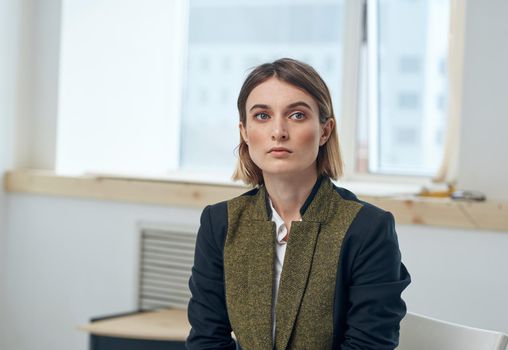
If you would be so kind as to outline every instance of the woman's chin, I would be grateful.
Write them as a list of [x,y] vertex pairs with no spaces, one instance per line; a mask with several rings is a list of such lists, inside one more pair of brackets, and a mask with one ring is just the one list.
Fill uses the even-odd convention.
[[290,177],[292,178],[302,176],[309,176],[309,169],[307,168],[296,167],[286,166],[279,166],[277,167],[266,167],[265,169],[261,168],[263,173],[264,177],[268,176],[275,177]]

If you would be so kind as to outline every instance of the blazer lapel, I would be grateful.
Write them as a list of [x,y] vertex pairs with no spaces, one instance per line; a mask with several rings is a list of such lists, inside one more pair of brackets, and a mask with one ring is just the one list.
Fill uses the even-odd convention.
[[249,313],[252,334],[255,338],[257,345],[256,349],[273,349],[272,328],[273,319],[272,316],[272,306],[274,273],[273,269],[275,237],[274,239],[275,223],[267,221],[263,222],[251,222],[252,232],[264,233],[257,239],[251,241],[250,247],[247,260],[249,264],[247,273],[249,290],[246,302]]
[[[272,328],[272,302],[274,273],[273,268],[275,252],[275,224],[268,217],[265,203],[266,199],[266,190],[262,186],[258,193],[252,197],[245,197],[238,199],[246,202],[238,206],[230,204],[230,218],[234,222],[229,222],[230,230],[226,242],[225,255],[227,303],[233,328],[243,348],[250,349],[273,349]],[[237,208],[240,212],[236,212]]]
[[276,309],[276,349],[282,350],[286,348],[290,338],[298,312],[306,287],[312,263],[316,243],[320,226],[320,222],[293,222],[292,224],[280,283]]
[[287,348],[296,320],[311,270],[314,254],[321,226],[327,219],[329,209],[328,202],[326,199],[332,189],[332,185],[331,181],[327,179],[323,179],[311,193],[302,213],[302,221],[292,222],[279,288],[276,309],[276,349],[282,350]]

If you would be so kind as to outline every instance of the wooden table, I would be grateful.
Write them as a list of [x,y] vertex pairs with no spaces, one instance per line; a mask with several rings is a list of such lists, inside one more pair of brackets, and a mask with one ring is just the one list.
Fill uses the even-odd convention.
[[79,327],[79,329],[90,333],[90,350],[113,350],[117,349],[128,350],[134,350],[185,349],[184,343],[190,330],[190,326],[187,319],[187,310],[166,309],[154,311],[139,312],[96,319],[90,323]]

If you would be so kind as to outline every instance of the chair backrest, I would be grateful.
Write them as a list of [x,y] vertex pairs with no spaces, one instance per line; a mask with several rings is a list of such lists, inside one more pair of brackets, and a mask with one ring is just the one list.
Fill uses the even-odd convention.
[[401,322],[400,339],[398,350],[508,350],[508,336],[502,333],[460,325],[408,312],[406,316]]

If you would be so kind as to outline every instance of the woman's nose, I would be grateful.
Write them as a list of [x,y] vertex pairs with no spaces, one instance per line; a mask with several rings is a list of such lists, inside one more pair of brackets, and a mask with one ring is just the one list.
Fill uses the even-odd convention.
[[287,130],[287,126],[284,121],[283,118],[274,118],[274,121],[272,131],[272,140],[277,141],[283,140],[287,140],[289,138],[289,134]]

